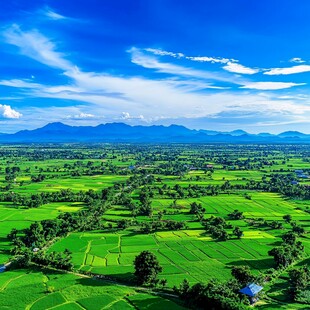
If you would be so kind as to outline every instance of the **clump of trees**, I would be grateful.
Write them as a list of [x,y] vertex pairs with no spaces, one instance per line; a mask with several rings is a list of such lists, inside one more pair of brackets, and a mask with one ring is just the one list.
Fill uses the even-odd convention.
[[168,231],[173,230],[177,230],[186,229],[187,227],[186,223],[184,222],[177,221],[171,220],[153,220],[150,222],[142,222],[140,226],[140,231],[144,233],[149,233],[157,231],[161,231],[168,230]]
[[243,232],[239,227],[235,227],[233,231],[233,235],[234,235],[239,239],[241,239],[242,235],[243,237]]
[[206,211],[206,209],[202,207],[202,205],[200,203],[194,202],[190,204],[190,212],[188,213],[196,215],[197,219],[200,221],[202,221],[204,217],[204,215]]
[[42,250],[35,252],[28,248],[24,248],[19,251],[15,256],[12,262],[15,267],[19,268],[23,268],[27,267],[32,263],[39,265],[52,267],[53,268],[70,271],[72,271],[74,266],[72,262],[71,263],[72,257],[71,252],[67,249],[63,252],[51,252],[47,253]]
[[279,221],[274,220],[272,221],[268,221],[262,218],[249,218],[245,220],[248,222],[249,226],[257,227],[261,228],[265,227],[271,229],[282,229],[283,227],[283,223]]
[[299,241],[297,241],[296,235],[292,232],[286,232],[282,237],[283,242],[281,246],[276,247],[270,250],[268,253],[271,256],[273,256],[277,268],[283,268],[287,267],[302,256],[304,251],[304,247],[302,243]]
[[300,268],[296,268],[289,271],[289,290],[293,300],[298,301],[304,303],[310,304],[310,270],[308,266],[307,265]]
[[188,213],[192,214],[196,214],[194,215],[200,214],[204,214],[206,211],[206,209],[202,207],[202,204],[200,203],[194,202],[190,204],[190,212]]
[[212,237],[213,238],[221,241],[225,241],[229,239],[229,235],[225,229],[226,228],[231,228],[229,224],[227,224],[224,218],[211,216],[209,219],[205,219],[203,222],[204,225],[206,230]]
[[215,279],[213,279],[206,283],[198,283],[190,287],[188,280],[183,281],[178,288],[174,286],[174,291],[177,293],[187,306],[193,309],[208,309],[239,310],[248,309],[249,302],[247,298],[239,294],[240,287],[237,281],[233,280],[223,283]]
[[[90,190],[84,199],[88,198],[88,208],[79,211],[75,213],[63,213],[53,220],[44,220],[32,223],[29,228],[19,231],[13,228],[7,237],[13,243],[12,254],[17,257],[18,265],[26,265],[30,261],[45,265],[67,270],[71,268],[68,258],[70,255],[65,254],[65,258],[60,256],[58,257],[56,253],[45,253],[43,249],[48,247],[52,243],[55,238],[64,237],[69,233],[75,231],[83,231],[100,229],[104,228],[101,219],[103,214],[110,205],[114,196],[109,195],[109,190],[105,190],[96,194]],[[32,253],[34,247],[42,251],[36,253]],[[70,195],[71,191],[65,191]],[[61,261],[61,264],[56,263]],[[101,199],[106,198],[106,200]]]
[[31,181],[36,183],[44,181],[46,177],[44,176],[46,175],[40,174],[38,175],[32,175],[31,177]]
[[233,212],[228,214],[228,217],[232,220],[239,220],[244,218],[243,212],[242,212],[238,210],[234,210]]

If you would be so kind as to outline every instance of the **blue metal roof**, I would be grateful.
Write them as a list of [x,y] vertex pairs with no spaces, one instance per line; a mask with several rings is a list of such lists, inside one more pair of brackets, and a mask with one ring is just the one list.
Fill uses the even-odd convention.
[[252,297],[253,297],[263,289],[263,287],[258,285],[254,283],[250,283],[252,284],[249,284],[245,287],[240,290],[239,292],[249,296]]

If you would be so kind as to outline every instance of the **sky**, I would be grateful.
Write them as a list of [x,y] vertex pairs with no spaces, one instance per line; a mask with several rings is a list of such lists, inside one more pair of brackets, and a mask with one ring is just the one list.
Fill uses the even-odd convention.
[[58,122],[78,126],[92,126],[109,122],[122,122],[133,125],[161,125],[179,124],[190,128],[226,131],[242,129],[252,133],[266,132],[275,133],[292,130],[310,133],[310,1],[274,0],[249,1],[245,0],[112,0],[68,0],[64,1],[50,0],[9,0],[0,3],[0,132],[13,132],[41,127],[50,122]]

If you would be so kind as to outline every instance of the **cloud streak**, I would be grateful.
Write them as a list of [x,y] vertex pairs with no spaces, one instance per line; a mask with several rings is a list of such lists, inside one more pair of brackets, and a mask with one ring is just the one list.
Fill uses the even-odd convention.
[[240,87],[240,88],[247,89],[266,90],[276,90],[285,89],[293,87],[306,85],[306,83],[301,83],[283,82],[252,82],[245,85]]
[[269,71],[264,72],[265,75],[287,75],[301,73],[310,72],[310,65],[299,65],[290,67],[282,68],[274,68],[267,70]]
[[255,74],[261,71],[259,70],[261,69],[247,67],[235,62],[231,62],[229,61],[223,68],[224,70],[235,73],[253,75],[251,74]]
[[13,24],[12,26],[6,29],[3,33],[4,38],[6,39],[7,43],[11,44],[19,48],[21,54],[29,57],[41,63],[49,66],[55,68],[63,70],[72,70],[72,65],[69,61],[65,59],[65,55],[61,53],[56,51],[56,45],[50,40],[44,36],[36,30],[26,31],[22,31],[20,27],[16,24]]
[[49,19],[54,20],[64,20],[68,19],[67,17],[60,14],[51,9],[51,8],[47,6],[38,13],[41,13]]

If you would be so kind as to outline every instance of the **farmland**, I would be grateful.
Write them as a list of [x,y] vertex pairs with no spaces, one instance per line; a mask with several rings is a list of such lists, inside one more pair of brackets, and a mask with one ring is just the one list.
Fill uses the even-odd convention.
[[[216,279],[222,282],[232,280],[232,266],[248,266],[252,274],[264,287],[264,293],[255,307],[263,309],[306,309],[307,301],[294,300],[288,296],[290,269],[309,265],[310,243],[309,147],[300,145],[190,145],[116,145],[105,144],[83,145],[69,145],[10,146],[2,146],[0,150],[0,263],[6,263],[21,255],[21,250],[32,254],[28,266],[14,267],[0,275],[0,308],[13,309],[180,309],[188,306],[172,296],[176,293],[172,289],[186,279],[190,286]],[[145,249],[156,255],[162,270],[157,279],[166,281],[165,287],[145,288],[136,286],[134,274],[134,259]],[[282,245],[283,235],[292,231],[303,248],[302,253],[286,266],[279,268],[269,251]],[[70,253],[71,271],[39,257],[55,258],[55,253]],[[213,218],[222,220],[221,230],[226,238],[217,237],[209,223]],[[47,236],[43,228],[56,224],[58,230]],[[57,226],[60,222],[70,226],[60,233],[61,227]],[[12,229],[16,229],[15,237],[7,238]],[[25,241],[23,247],[17,246],[16,239]],[[235,233],[236,227],[243,233],[238,238]],[[233,215],[236,210],[242,215],[237,219]],[[34,227],[43,233],[37,233],[34,240]],[[17,299],[12,296],[21,291]],[[64,257],[65,267],[69,264]],[[39,253],[32,253],[35,247]],[[195,203],[198,209],[193,211]]]

